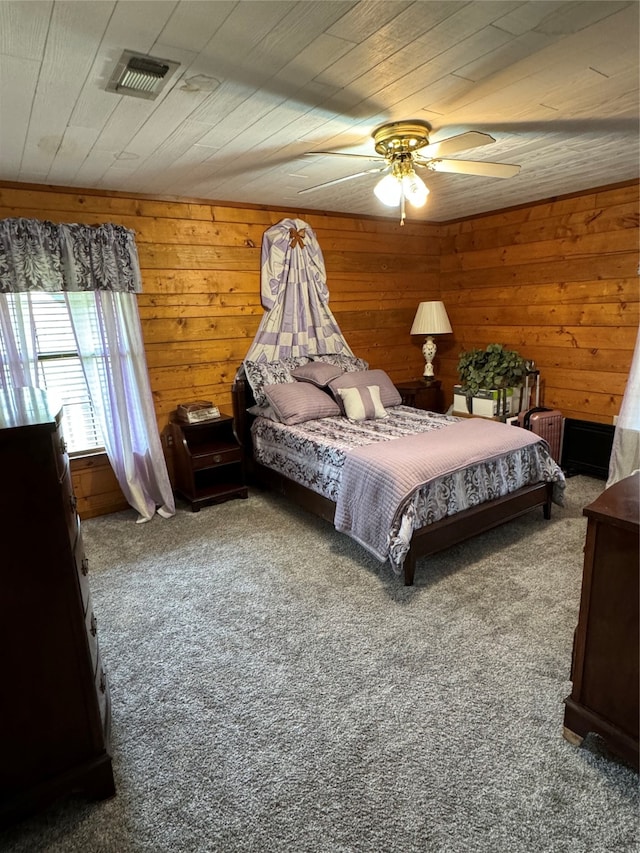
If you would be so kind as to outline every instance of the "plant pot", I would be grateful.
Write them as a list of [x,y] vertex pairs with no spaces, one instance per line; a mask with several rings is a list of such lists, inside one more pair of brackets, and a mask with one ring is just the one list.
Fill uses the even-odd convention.
[[512,388],[504,389],[481,389],[474,395],[465,394],[460,385],[454,385],[454,413],[472,414],[484,417],[493,417],[506,416],[516,413],[517,409],[518,394],[517,389]]

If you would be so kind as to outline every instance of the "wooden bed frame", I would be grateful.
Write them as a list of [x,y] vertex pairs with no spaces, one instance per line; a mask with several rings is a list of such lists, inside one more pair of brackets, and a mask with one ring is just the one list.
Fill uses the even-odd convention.
[[[430,555],[512,520],[538,507],[542,507],[545,519],[550,519],[553,483],[540,483],[522,488],[508,495],[466,510],[414,531],[410,549],[404,561],[404,585],[413,585],[416,562],[418,558]],[[232,400],[237,436],[244,448],[247,473],[249,481],[283,495],[291,499],[306,510],[330,522],[334,522],[335,506],[334,502],[298,483],[256,462],[253,457],[253,448],[250,427],[254,418],[246,409],[255,404],[252,390],[241,368],[237,374],[232,387]]]

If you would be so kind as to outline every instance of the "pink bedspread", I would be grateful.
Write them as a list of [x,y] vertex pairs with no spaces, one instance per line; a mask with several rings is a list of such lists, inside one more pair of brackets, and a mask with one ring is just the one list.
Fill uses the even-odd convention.
[[526,430],[497,422],[480,419],[467,419],[451,425],[445,429],[358,448],[347,453],[345,460],[335,514],[335,528],[351,536],[382,562],[389,556],[388,535],[395,517],[409,497],[423,484],[484,460],[491,459],[541,441],[539,437]]

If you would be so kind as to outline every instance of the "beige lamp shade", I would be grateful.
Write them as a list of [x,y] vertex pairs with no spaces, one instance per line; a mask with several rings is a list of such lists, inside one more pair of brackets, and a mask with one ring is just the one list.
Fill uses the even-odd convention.
[[431,302],[421,302],[418,307],[411,330],[411,334],[433,335],[438,334],[452,333],[450,322],[444,304],[440,301],[433,301]]
[[434,378],[433,360],[436,354],[436,345],[432,335],[452,333],[450,322],[443,302],[438,301],[420,303],[415,316],[411,330],[411,334],[421,334],[426,336],[422,350],[425,361],[423,376],[424,380],[431,382]]

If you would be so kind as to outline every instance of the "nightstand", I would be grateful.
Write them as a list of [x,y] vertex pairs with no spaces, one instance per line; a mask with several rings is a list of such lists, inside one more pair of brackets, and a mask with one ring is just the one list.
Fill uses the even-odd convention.
[[197,512],[202,505],[221,502],[234,498],[248,498],[248,490],[245,484],[243,450],[235,434],[233,416],[222,414],[217,418],[199,423],[189,424],[179,421],[174,417],[169,426],[173,443],[175,484],[175,492],[188,501],[193,512]]
[[416,408],[440,413],[444,410],[442,393],[440,380],[434,380],[429,383],[422,379],[419,379],[395,384],[401,396],[402,400],[402,404]]

